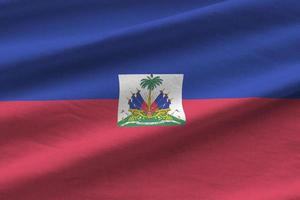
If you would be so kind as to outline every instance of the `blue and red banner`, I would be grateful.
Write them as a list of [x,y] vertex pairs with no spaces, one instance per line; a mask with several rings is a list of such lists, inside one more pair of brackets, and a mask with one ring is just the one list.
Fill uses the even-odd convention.
[[[171,0],[99,0],[48,1],[28,0],[0,0],[0,199],[7,200],[84,200],[114,199],[131,200],[173,200],[177,199],[190,200],[208,199],[215,200],[278,200],[299,198],[300,176],[300,19],[300,0]],[[120,88],[119,75],[133,75],[142,74],[149,77],[146,84],[127,86],[124,95],[124,106],[120,108]],[[181,126],[147,126],[119,127],[118,116],[123,120],[135,120],[154,124],[161,120],[176,120]],[[177,74],[184,75],[180,98],[174,94],[178,82],[167,81],[164,75]],[[180,106],[173,109],[176,100]]]

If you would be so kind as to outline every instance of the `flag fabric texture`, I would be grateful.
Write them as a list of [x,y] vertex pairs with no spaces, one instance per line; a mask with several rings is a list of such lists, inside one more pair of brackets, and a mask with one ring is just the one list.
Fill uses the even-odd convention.
[[[300,1],[294,0],[94,0],[51,1],[28,0],[0,0],[0,200],[190,200],[295,200],[300,198]],[[130,88],[119,84],[119,76],[129,76],[144,75],[130,81],[137,83]],[[174,74],[183,79],[182,85],[167,78]],[[135,125],[152,125],[127,127],[133,120]],[[121,87],[125,87],[123,101],[121,97]],[[122,110],[118,105],[123,102]]]

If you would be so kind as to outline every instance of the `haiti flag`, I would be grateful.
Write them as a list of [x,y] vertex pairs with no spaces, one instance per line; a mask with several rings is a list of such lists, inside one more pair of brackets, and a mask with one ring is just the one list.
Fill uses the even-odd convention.
[[300,5],[300,0],[81,0],[64,1],[60,0],[0,0],[0,200],[292,200],[300,199]]

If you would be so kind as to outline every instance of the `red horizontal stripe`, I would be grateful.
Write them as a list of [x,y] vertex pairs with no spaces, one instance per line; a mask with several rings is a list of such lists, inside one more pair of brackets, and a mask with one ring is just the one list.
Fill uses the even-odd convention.
[[151,127],[123,128],[117,127],[117,100],[62,101],[22,102],[0,102],[0,199],[11,200],[51,200],[70,199],[75,200],[128,199],[198,199],[279,199],[292,198],[288,194],[299,194],[300,180],[300,100],[255,99],[184,100],[184,107],[187,118],[187,125],[177,127]]

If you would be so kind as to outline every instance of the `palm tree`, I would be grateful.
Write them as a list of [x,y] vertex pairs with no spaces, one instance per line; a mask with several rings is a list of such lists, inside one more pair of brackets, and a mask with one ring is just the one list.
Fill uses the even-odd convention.
[[153,74],[149,75],[151,76],[147,76],[147,78],[142,79],[140,83],[141,87],[143,88],[147,88],[149,92],[148,94],[147,103],[148,112],[150,112],[151,104],[151,93],[157,86],[161,85],[163,80],[160,77],[160,76],[153,77]]

